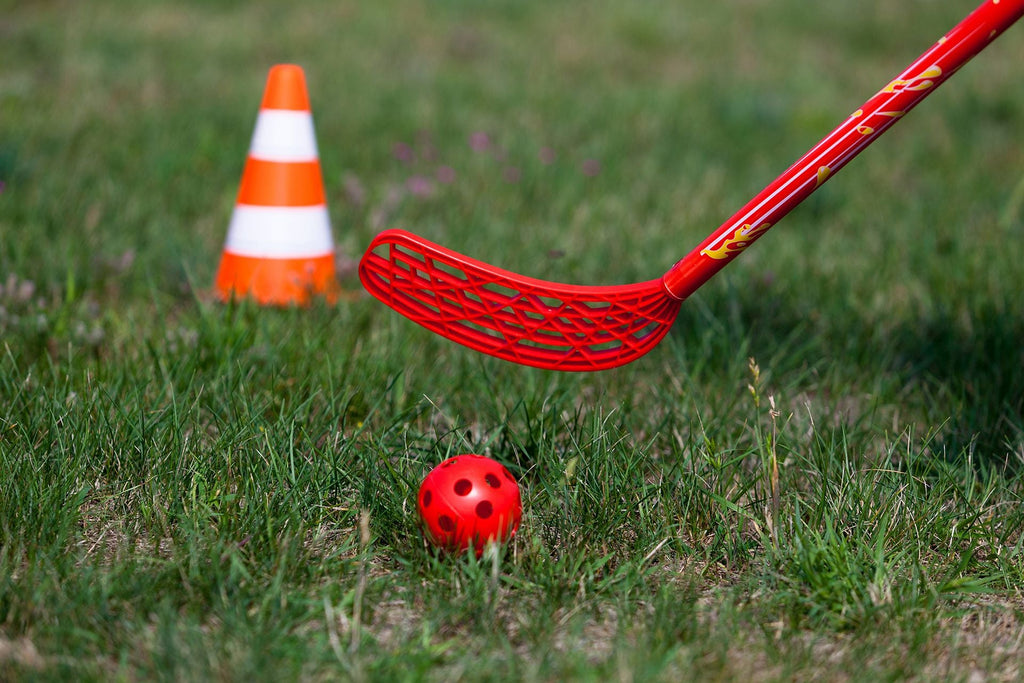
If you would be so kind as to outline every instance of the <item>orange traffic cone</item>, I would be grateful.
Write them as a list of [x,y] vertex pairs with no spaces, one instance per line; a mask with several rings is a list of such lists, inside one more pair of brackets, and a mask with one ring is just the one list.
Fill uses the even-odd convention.
[[270,70],[215,283],[218,296],[225,300],[235,297],[251,297],[260,303],[273,305],[308,304],[312,296],[321,295],[332,303],[337,297],[334,250],[310,105],[303,70],[296,65],[277,65]]

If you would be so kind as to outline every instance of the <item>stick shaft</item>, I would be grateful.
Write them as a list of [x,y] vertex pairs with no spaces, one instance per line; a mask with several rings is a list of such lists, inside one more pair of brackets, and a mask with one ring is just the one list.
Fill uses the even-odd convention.
[[680,300],[685,299],[813,192],[980,51],[1024,14],[1024,0],[986,0],[954,28],[745,205],[665,274],[663,283],[669,295]]

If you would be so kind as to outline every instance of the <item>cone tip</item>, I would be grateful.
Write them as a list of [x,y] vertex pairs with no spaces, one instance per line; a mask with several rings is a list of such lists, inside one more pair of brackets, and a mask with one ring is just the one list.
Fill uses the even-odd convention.
[[310,106],[303,69],[299,65],[289,64],[279,64],[272,67],[269,73],[262,103],[260,109],[275,109],[309,111]]

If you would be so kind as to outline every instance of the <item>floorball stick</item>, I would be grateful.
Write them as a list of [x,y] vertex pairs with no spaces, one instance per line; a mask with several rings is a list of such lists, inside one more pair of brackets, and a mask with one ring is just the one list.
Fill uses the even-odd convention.
[[544,281],[516,274],[451,251],[403,230],[391,229],[380,233],[369,246],[359,266],[360,280],[369,292],[400,313],[432,331],[478,351],[520,364],[565,371],[593,371],[611,368],[631,362],[650,351],[668,332],[683,301],[751,244],[1024,14],[1024,0],[986,0],[936,43],[658,279],[629,285],[581,286]]

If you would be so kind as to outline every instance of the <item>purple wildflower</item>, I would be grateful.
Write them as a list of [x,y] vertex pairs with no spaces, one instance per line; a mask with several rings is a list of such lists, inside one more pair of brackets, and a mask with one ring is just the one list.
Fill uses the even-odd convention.
[[400,161],[407,164],[412,163],[415,158],[415,154],[412,148],[407,143],[399,142],[394,144],[392,151],[394,157]]
[[434,193],[434,184],[426,177],[419,175],[413,175],[406,182],[406,187],[410,194],[419,197],[431,197]]
[[438,182],[445,184],[449,184],[455,181],[456,177],[456,172],[452,167],[444,165],[437,168],[435,175]]
[[490,146],[490,139],[486,132],[477,131],[471,134],[469,140],[469,144],[472,149],[477,152],[482,152],[487,150]]

